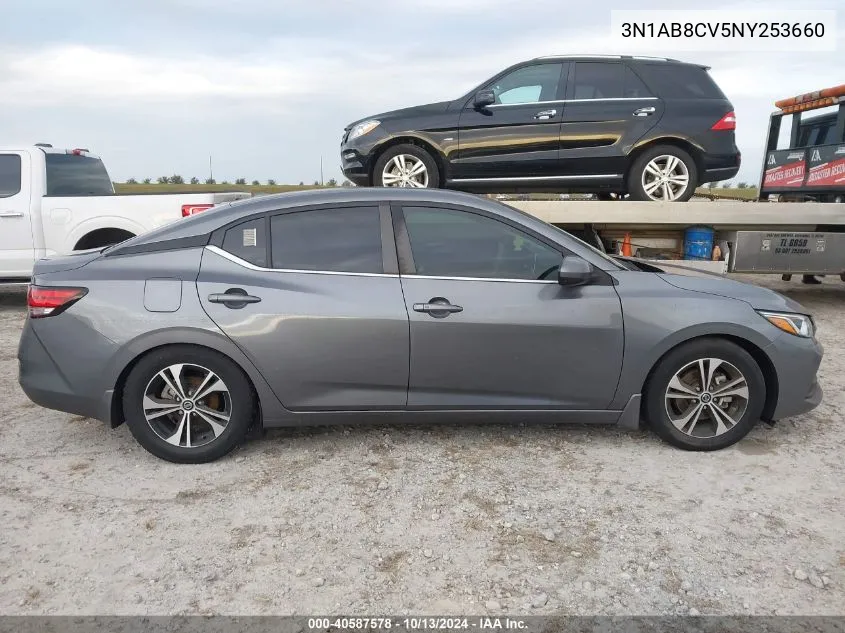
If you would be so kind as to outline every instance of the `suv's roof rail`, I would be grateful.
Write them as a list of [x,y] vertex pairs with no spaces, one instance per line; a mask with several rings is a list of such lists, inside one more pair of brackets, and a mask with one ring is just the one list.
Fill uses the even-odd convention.
[[680,63],[680,60],[664,57],[632,55],[590,54],[568,54],[564,55],[548,55],[535,58],[536,60],[549,59],[582,58],[615,59],[630,59],[657,60],[671,62],[676,62]]

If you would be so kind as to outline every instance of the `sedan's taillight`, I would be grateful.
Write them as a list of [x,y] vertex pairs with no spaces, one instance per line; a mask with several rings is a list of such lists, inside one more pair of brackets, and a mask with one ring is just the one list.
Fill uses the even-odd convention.
[[213,207],[213,204],[183,204],[181,208],[182,210],[182,217],[188,217],[195,214],[200,213]]
[[731,111],[726,114],[718,121],[711,127],[711,130],[736,130],[736,119],[735,112]]
[[47,287],[30,285],[27,294],[27,302],[30,318],[40,318],[57,315],[87,294],[88,288],[72,287]]

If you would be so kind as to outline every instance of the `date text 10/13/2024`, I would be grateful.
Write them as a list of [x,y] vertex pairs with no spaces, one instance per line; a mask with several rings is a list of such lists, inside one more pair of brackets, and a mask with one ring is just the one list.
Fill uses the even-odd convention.
[[484,631],[510,630],[518,631],[527,629],[527,624],[524,619],[505,617],[402,617],[398,618],[382,617],[317,617],[308,619],[308,631],[321,631],[330,630],[334,632],[353,631],[391,630],[396,632],[429,630],[450,631],[479,630]]

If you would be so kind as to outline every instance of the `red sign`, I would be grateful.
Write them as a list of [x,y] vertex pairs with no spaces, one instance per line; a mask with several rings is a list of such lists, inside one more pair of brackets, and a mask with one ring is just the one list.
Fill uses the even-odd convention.
[[829,186],[845,186],[845,157],[837,160],[830,161],[811,167],[808,176],[806,186],[810,187]]
[[766,188],[801,187],[804,179],[805,171],[805,161],[802,160],[775,167],[766,170],[763,187]]

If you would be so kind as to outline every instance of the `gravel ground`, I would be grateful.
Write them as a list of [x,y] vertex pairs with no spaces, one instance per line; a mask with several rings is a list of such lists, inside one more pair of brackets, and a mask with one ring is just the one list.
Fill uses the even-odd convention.
[[830,279],[820,288],[753,278],[801,301],[815,313],[827,353],[820,373],[826,401],[812,413],[770,426],[761,424],[739,445],[713,454],[688,453],[668,447],[648,433],[565,426],[472,426],[332,428],[274,431],[214,464],[180,467],[152,457],[136,445],[125,426],[112,432],[99,422],[42,409],[30,403],[17,386],[16,345],[24,317],[22,291],[0,294],[0,614],[292,614],[329,613],[690,614],[845,614],[845,510],[842,407],[845,403],[845,313],[845,284]]

